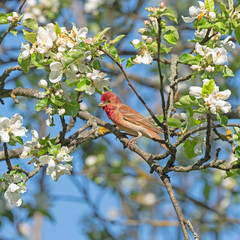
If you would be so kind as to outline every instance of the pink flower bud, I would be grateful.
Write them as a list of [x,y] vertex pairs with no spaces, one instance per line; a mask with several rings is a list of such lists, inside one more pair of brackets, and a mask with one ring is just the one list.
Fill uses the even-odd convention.
[[163,2],[162,2],[159,4],[160,8],[164,8],[165,7],[165,3]]

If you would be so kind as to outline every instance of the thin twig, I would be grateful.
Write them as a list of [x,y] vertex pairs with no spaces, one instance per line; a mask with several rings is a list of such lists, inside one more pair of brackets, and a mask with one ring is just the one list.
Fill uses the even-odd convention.
[[[0,44],[1,44],[3,40],[13,27],[16,26],[16,22],[12,22],[8,28],[0,38]],[[24,4],[25,4],[26,0],[23,0],[20,6],[17,11],[17,12],[19,15],[22,9]]]
[[173,190],[172,187],[169,177],[166,175],[162,175],[161,178],[167,190],[168,194],[170,198],[176,213],[182,230],[184,237],[185,240],[190,240],[187,229],[185,225],[185,219],[182,212],[175,195]]
[[7,143],[4,142],[3,144],[4,148],[5,160],[8,167],[8,173],[10,173],[12,169],[12,167],[9,157],[8,152]]

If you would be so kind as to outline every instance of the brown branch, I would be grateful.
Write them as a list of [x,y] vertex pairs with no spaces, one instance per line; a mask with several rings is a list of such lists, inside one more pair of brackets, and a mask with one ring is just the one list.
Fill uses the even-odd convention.
[[160,176],[160,177],[166,188],[169,196],[171,200],[173,206],[177,215],[185,240],[190,240],[187,229],[185,225],[185,221],[186,221],[184,217],[182,212],[175,195],[171,185],[169,177],[166,175],[165,175]]
[[19,87],[12,89],[8,89],[0,90],[0,99],[10,97],[12,97],[14,100],[16,96],[22,96],[37,99],[41,99],[45,97],[46,96],[45,92],[41,92],[38,90],[33,89],[29,89]]
[[10,173],[12,169],[12,165],[11,164],[8,153],[7,144],[6,142],[3,143],[4,149],[5,160],[8,167],[8,173]]

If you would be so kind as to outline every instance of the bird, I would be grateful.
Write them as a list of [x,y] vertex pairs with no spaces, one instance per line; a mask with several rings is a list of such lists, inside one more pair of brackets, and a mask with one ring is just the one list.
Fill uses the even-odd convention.
[[[146,118],[136,111],[130,107],[122,103],[120,99],[115,93],[111,92],[104,92],[101,97],[101,102],[97,105],[102,108],[106,113],[108,117],[120,130],[124,131],[128,134],[135,137],[129,141],[127,145],[128,147],[134,141],[142,137],[143,136],[152,139],[162,140],[158,133],[163,133],[161,130]],[[163,144],[164,148],[166,146]]]

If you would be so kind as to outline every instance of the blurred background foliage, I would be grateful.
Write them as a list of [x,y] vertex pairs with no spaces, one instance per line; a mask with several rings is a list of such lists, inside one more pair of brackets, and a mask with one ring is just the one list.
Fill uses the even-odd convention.
[[[126,240],[137,239],[141,240],[170,239],[182,239],[181,233],[174,210],[165,189],[157,176],[150,174],[145,162],[138,156],[122,146],[111,133],[102,138],[82,144],[74,153],[74,170],[71,176],[64,177],[55,183],[42,171],[34,177],[28,187],[29,191],[23,196],[24,204],[19,208],[11,208],[2,197],[0,201],[0,239],[43,239],[58,238],[103,240],[112,239]],[[239,194],[238,178],[230,178],[224,179],[224,175],[220,170],[212,170],[184,173],[169,173],[176,194],[185,217],[191,220],[201,239],[221,240],[226,239],[240,239]],[[136,38],[141,38],[136,29],[142,27],[147,15],[144,8],[150,6],[155,6],[161,2],[154,0],[147,1],[141,0],[66,0],[27,0],[24,10],[26,16],[36,18],[42,26],[50,22],[56,22],[70,29],[72,21],[79,27],[88,26],[90,37],[107,27],[112,27],[107,36],[110,40],[121,34],[127,35],[118,45],[119,54],[126,59],[134,55],[135,51],[129,42]],[[161,114],[159,88],[159,81],[155,65],[151,67],[142,65],[127,69],[129,76],[137,90],[156,114]],[[5,105],[1,105],[1,115],[9,117],[14,112],[20,112],[24,117],[24,124],[39,131],[43,137],[50,132],[53,137],[59,130],[57,118],[56,127],[49,129],[45,127],[45,113],[34,111],[35,100],[19,98],[19,104],[15,104],[11,99],[4,99]],[[193,28],[182,21],[181,15],[188,16],[188,8],[193,5],[198,5],[197,1],[171,0],[165,0],[165,4],[170,7],[177,17],[179,24],[175,26],[179,30],[180,42],[172,48],[172,53],[179,55],[183,52],[193,50],[194,44],[186,40],[193,37]],[[110,80],[113,91],[118,94],[125,103],[146,116],[147,112],[132,92],[124,78],[113,63],[105,59],[101,63]],[[2,73],[7,67],[17,65],[17,59],[23,39],[19,26],[18,38],[8,34],[0,48],[0,69]],[[231,88],[233,95],[230,100],[234,109],[239,103],[239,78],[240,56],[237,49],[231,56],[229,66],[237,75],[233,78],[225,80],[219,75],[216,81],[219,86]],[[6,83],[6,88],[13,88],[19,86],[30,88],[37,88],[37,83],[41,78],[46,76],[46,72],[42,70],[33,70],[27,75],[21,72],[12,73]],[[96,93],[93,97],[83,95],[82,109],[86,109],[94,115],[107,121],[105,113],[97,107],[100,97]],[[162,149],[158,144],[146,139],[140,139],[138,144],[149,153],[159,153]],[[1,12],[9,12],[16,11],[20,3],[14,0],[1,0],[0,5]],[[186,83],[182,83],[178,90],[179,96],[187,92],[190,86],[197,83],[199,79],[192,79]],[[222,147],[222,156],[230,162],[234,160],[230,153],[230,146],[227,142]],[[179,150],[177,160],[179,164],[186,166],[192,163],[194,159],[188,160]],[[169,74],[169,66],[163,66],[164,71],[166,91],[168,90],[167,81]],[[190,68],[181,66],[180,73],[184,76],[191,72]],[[78,120],[74,130],[78,129],[84,124],[82,120]],[[6,171],[5,162],[1,162],[1,172]],[[26,168],[30,168],[26,162],[19,163]],[[219,147],[218,141],[214,141],[215,149]],[[5,27],[0,27],[1,34],[5,31]],[[239,0],[234,3],[239,4]]]

